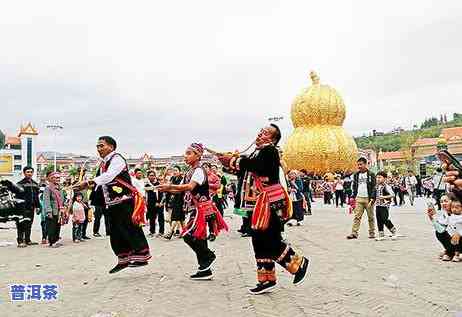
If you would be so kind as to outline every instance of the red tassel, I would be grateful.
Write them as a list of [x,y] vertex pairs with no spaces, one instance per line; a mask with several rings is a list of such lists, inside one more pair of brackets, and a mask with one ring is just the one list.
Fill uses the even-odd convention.
[[146,222],[145,218],[146,204],[144,199],[139,192],[135,192],[133,196],[134,200],[134,209],[132,215],[132,221],[135,225],[139,225],[147,223]]

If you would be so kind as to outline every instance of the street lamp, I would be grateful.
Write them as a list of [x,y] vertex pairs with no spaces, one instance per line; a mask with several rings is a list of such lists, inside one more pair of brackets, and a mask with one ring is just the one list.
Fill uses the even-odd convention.
[[271,122],[277,122],[282,120],[285,118],[282,116],[274,116],[276,117],[272,117],[268,118],[268,121]]
[[50,129],[54,132],[53,141],[53,147],[55,148],[54,155],[54,172],[58,171],[57,170],[57,158],[56,143],[56,139],[57,131],[63,129],[63,126],[56,124],[49,124],[51,125],[47,125],[46,128]]

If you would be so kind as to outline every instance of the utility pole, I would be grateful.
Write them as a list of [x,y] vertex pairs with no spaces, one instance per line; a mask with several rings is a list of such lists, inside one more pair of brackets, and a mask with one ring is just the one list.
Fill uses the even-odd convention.
[[62,126],[58,124],[50,124],[46,126],[47,129],[51,129],[54,133],[53,139],[54,155],[54,172],[58,171],[57,170],[57,158],[56,141],[57,131],[63,129],[63,126]]

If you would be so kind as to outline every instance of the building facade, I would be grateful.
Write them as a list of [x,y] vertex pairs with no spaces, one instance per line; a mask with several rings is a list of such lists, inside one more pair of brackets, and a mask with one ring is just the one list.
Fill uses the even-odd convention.
[[2,139],[0,143],[2,146],[0,149],[0,177],[2,177],[16,181],[22,178],[22,169],[26,166],[30,166],[37,170],[37,143],[38,131],[33,127],[31,123],[26,124],[28,125],[21,126],[17,135],[8,135],[0,132],[0,136]]

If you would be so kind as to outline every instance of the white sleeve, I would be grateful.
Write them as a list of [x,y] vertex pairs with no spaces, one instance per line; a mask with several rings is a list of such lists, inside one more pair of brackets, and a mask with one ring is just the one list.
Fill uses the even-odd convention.
[[203,184],[205,180],[205,176],[202,168],[196,168],[191,179],[191,181],[193,181],[199,185],[201,185]]
[[97,177],[93,180],[96,184],[98,186],[107,184],[114,180],[115,177],[121,173],[126,166],[126,164],[124,160],[119,155],[115,155],[112,159],[110,164],[108,170]]
[[387,194],[393,196],[394,194],[394,192],[391,186],[387,184],[385,185],[388,193],[390,194]]

